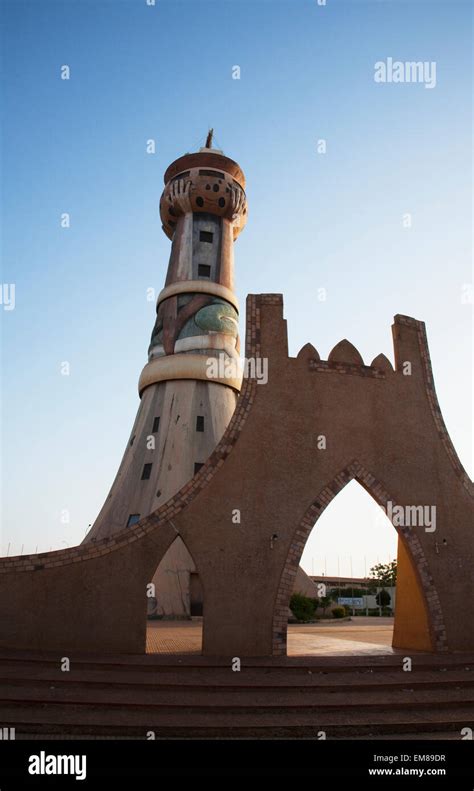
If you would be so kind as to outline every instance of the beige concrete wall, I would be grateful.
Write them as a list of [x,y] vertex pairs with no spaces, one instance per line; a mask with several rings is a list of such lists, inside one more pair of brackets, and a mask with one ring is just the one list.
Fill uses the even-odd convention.
[[[140,514],[142,519],[162,505],[194,476],[194,463],[204,463],[219,442],[234,412],[237,396],[235,391],[223,385],[192,380],[174,380],[149,386],[143,394],[134,426],[115,480],[108,497],[84,543],[99,540],[125,528],[130,514]],[[180,538],[176,538],[150,580],[155,585],[158,604],[157,612],[167,617],[189,617],[189,574],[195,570],[194,561]],[[149,480],[140,480],[145,463],[153,464]],[[196,419],[198,415],[204,417],[204,432],[196,432]],[[154,419],[158,415],[161,420],[156,434],[152,433]],[[150,437],[154,438],[156,448],[150,448]]]
[[[145,516],[158,508],[178,491],[194,474],[194,463],[204,463],[221,438],[235,409],[237,394],[230,388],[217,384],[192,380],[175,380],[147,387],[143,394],[135,422],[120,466],[110,492],[98,517],[84,542],[99,538],[104,538],[126,527],[129,515],[135,513]],[[149,480],[140,480],[145,463],[153,464]],[[204,416],[204,432],[196,431],[196,415]],[[152,431],[155,417],[160,417],[159,429],[154,435]],[[150,437],[155,441],[155,448],[150,447]]]
[[301,567],[298,567],[293,588],[293,592],[302,594],[310,598],[317,598],[317,588],[308,576]]

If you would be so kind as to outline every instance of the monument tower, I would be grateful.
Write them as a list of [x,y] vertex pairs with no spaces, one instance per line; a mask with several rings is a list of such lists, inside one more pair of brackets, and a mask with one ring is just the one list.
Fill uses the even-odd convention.
[[[209,377],[209,359],[218,357],[224,365],[234,361],[239,371],[238,303],[234,291],[234,242],[246,223],[247,211],[244,174],[237,163],[212,146],[212,129],[199,152],[184,155],[169,165],[164,176],[165,187],[160,202],[162,227],[172,244],[165,285],[157,300],[157,315],[148,351],[148,361],[139,378],[140,405],[124,455],[108,497],[84,542],[100,540],[135,523],[158,508],[190,480],[218,444],[233,414],[240,386],[240,377]],[[163,559],[153,579],[156,591],[155,613],[167,616],[186,616],[190,614],[190,596],[195,598],[199,612],[200,586],[193,561],[181,538],[177,537]]]

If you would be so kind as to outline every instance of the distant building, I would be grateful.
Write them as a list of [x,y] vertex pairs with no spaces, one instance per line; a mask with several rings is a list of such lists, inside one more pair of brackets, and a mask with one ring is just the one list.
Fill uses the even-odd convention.
[[[389,595],[391,600],[388,606],[394,612],[396,600],[396,586],[384,586],[375,584],[375,579],[369,578],[326,576],[322,575],[320,576],[310,575],[310,578],[314,585],[317,593],[319,583],[326,585],[326,595],[331,596],[337,592],[337,603],[351,607],[355,610],[373,610],[379,606],[376,600],[376,596],[382,589],[386,590]],[[364,591],[361,596],[359,591]]]
[[374,580],[370,578],[328,576],[323,575],[319,576],[310,575],[310,579],[314,582],[315,585],[322,583],[329,587],[339,587],[343,588],[352,586],[359,588],[367,587],[374,584]]

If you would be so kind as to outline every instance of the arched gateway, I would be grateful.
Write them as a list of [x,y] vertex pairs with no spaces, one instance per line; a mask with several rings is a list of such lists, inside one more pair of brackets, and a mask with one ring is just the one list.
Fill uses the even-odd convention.
[[[456,651],[474,650],[474,634],[461,615],[473,597],[473,488],[456,455],[445,428],[435,393],[423,322],[397,315],[393,326],[395,367],[381,354],[367,367],[352,344],[342,340],[322,362],[313,346],[304,346],[297,358],[289,358],[281,295],[250,295],[247,304],[246,357],[268,359],[268,383],[245,379],[232,420],[219,444],[199,472],[170,501],[144,519],[96,543],[60,551],[0,560],[0,645],[17,647],[134,652],[145,651],[146,587],[163,555],[177,535],[181,536],[199,568],[204,600],[203,654],[226,656],[259,656],[285,654],[287,608],[299,560],[311,528],[328,503],[349,480],[356,478],[380,505],[400,514],[421,515],[429,507],[436,521],[406,524],[398,515],[399,567],[395,643],[398,647]],[[325,449],[318,448],[320,435],[326,436]]]

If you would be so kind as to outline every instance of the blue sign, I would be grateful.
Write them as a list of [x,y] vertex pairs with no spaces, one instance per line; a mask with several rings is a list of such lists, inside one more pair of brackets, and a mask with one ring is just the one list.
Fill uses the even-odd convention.
[[339,597],[338,600],[338,604],[356,607],[364,607],[364,601],[362,597]]

